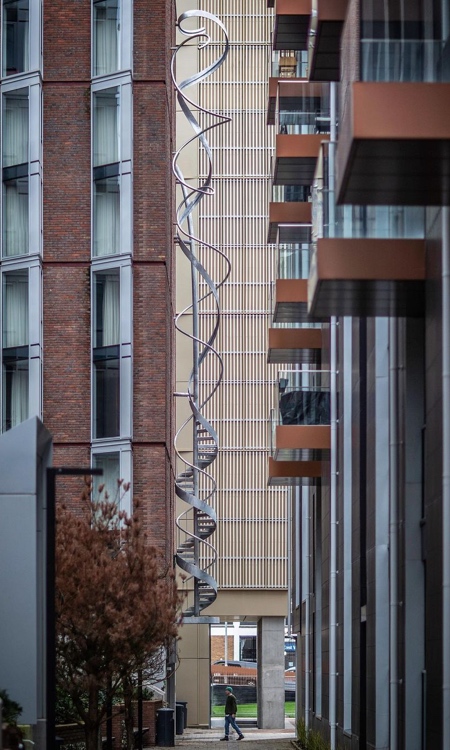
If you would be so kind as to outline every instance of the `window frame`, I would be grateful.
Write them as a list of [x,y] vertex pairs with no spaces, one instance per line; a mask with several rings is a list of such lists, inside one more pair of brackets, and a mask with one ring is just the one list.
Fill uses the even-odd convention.
[[[104,260],[100,258],[91,264],[91,308],[93,312],[91,316],[91,417],[91,433],[93,445],[109,445],[120,439],[131,439],[132,433],[132,397],[133,386],[132,363],[132,314],[133,298],[131,257],[118,258],[117,256]],[[95,437],[96,420],[94,352],[96,348],[96,317],[94,313],[96,302],[96,273],[105,273],[118,270],[120,282],[119,303],[119,395],[119,435],[109,438],[99,438]]]
[[[116,259],[120,256],[131,255],[133,250],[133,219],[132,152],[133,148],[132,129],[133,122],[132,113],[132,83],[129,73],[114,76],[110,76],[94,81],[91,87],[91,154],[92,176],[91,217],[91,251],[92,263],[102,259]],[[95,212],[96,180],[117,176],[119,186],[119,235],[118,252],[106,255],[95,255],[95,235],[96,219]],[[114,88],[118,88],[118,161],[110,165],[94,165],[95,96],[99,93]]]
[[[113,76],[126,71],[131,74],[133,67],[133,3],[122,0],[118,0],[119,31],[118,48],[118,67],[116,72],[108,74],[108,76]],[[94,67],[95,63],[95,26],[94,1],[91,4],[91,27],[93,31],[91,38],[91,55],[92,67],[91,74],[94,82],[107,77],[107,76],[96,75]]]
[[[3,154],[3,130],[4,126],[3,109],[4,96],[11,92],[17,91],[21,89],[28,89],[28,160],[26,164],[28,183],[28,247],[26,252],[16,255],[3,255],[3,217],[4,205],[2,196],[0,215],[0,237],[1,249],[0,258],[2,262],[35,256],[42,257],[43,246],[42,217],[42,203],[43,197],[42,174],[42,84],[39,74],[4,79],[0,85],[1,101],[0,133],[1,149]],[[2,193],[4,181],[4,169],[10,170],[12,175],[14,170],[19,170],[21,178],[25,176],[25,165],[17,165],[3,168],[3,156],[2,157]]]
[[[42,382],[43,360],[42,333],[42,271],[40,259],[35,258],[20,261],[14,258],[14,260],[3,261],[0,270],[0,309],[3,309],[4,279],[5,274],[19,272],[27,272],[28,296],[28,417],[37,416],[42,420],[43,387]],[[3,392],[3,356],[4,346],[2,325],[0,329],[1,370],[2,390],[2,396],[0,400],[1,431],[3,432],[4,413]]]

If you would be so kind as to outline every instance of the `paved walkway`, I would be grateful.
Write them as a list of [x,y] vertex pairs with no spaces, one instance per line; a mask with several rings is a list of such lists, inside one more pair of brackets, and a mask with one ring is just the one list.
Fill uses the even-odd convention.
[[237,746],[236,741],[236,734],[231,730],[229,743],[219,742],[223,734],[223,728],[217,727],[206,729],[188,728],[184,730],[183,734],[175,737],[175,747],[180,747],[192,750],[224,750],[232,745],[235,750],[243,750],[244,746],[251,750],[293,750],[292,741],[295,737],[294,721],[287,719],[285,729],[275,730],[264,730],[256,728],[247,728],[243,725],[244,740]]

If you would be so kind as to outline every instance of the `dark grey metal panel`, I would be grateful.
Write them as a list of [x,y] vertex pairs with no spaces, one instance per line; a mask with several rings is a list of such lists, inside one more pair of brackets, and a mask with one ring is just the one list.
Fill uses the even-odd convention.
[[9,696],[24,706],[20,722],[34,724],[45,715],[45,517],[44,472],[51,459],[51,435],[35,416],[0,436],[0,475],[2,479],[0,490],[0,569],[2,573],[2,606],[0,618],[0,664],[1,686],[8,690]]

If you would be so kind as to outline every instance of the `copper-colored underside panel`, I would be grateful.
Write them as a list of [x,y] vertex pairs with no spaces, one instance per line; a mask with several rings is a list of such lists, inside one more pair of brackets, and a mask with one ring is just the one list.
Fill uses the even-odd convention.
[[315,83],[305,79],[297,79],[289,81],[286,80],[274,79],[278,81],[278,96],[280,100],[295,98],[310,99],[321,99],[321,98],[329,95],[328,89],[329,87],[325,84],[319,82]]
[[322,343],[322,330],[315,328],[291,329],[283,328],[269,328],[268,359],[268,363],[273,364],[319,364],[321,355]]
[[307,46],[309,25],[311,13],[311,0],[277,0],[275,8],[276,13],[275,18],[273,38],[273,50],[306,50]]
[[308,283],[308,308],[311,316],[316,317],[352,315],[358,317],[375,316],[422,316],[424,312],[425,254],[425,244],[423,240],[388,239],[319,239]]
[[319,22],[331,20],[336,20],[345,21],[349,0],[318,0],[317,7],[317,18]]
[[274,184],[287,185],[311,185],[313,180],[321,143],[329,140],[329,136],[324,134],[312,134],[310,135],[276,135],[276,142],[275,165],[273,180]]
[[295,461],[308,460],[319,460],[324,459],[329,455],[330,445],[330,426],[318,425],[278,425],[276,428],[276,446],[274,459],[279,460]]
[[275,323],[288,322],[304,322],[308,320],[307,304],[308,300],[308,281],[305,279],[277,279],[275,286],[275,306],[273,320]]
[[450,205],[450,83],[386,83],[352,82],[347,112],[351,113],[344,121],[337,151],[337,176],[338,202],[365,205]]
[[311,202],[274,202],[269,204],[269,220],[268,243],[277,243],[308,242],[310,237],[311,224],[312,218],[312,206]]
[[322,476],[322,461],[276,461],[269,456],[268,475],[268,486],[290,486],[316,483]]
[[293,302],[307,302],[308,296],[307,285],[308,283],[306,279],[276,279],[276,299],[278,303]]

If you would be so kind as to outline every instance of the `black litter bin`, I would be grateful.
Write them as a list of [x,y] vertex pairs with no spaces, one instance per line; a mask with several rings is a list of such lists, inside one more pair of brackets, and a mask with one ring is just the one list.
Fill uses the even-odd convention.
[[173,747],[175,744],[174,721],[174,710],[171,708],[162,708],[157,711],[156,734],[156,745],[164,747]]
[[181,704],[183,706],[184,718],[184,728],[187,728],[188,725],[187,720],[187,701],[178,701],[177,699],[177,703]]
[[181,703],[177,702],[176,704],[176,708],[175,729],[176,735],[182,735],[184,730],[184,708]]

